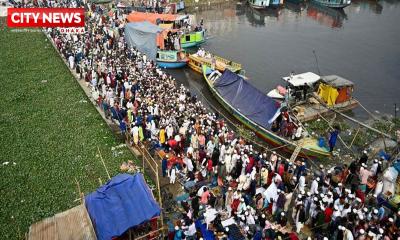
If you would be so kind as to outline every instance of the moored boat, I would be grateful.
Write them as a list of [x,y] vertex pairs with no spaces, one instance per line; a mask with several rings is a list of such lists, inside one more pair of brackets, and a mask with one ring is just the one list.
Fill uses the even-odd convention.
[[331,8],[338,9],[342,9],[350,5],[351,4],[351,0],[310,0],[314,3]]
[[133,12],[126,17],[129,22],[140,22],[147,21],[163,28],[175,31],[184,32],[180,36],[180,43],[182,48],[186,48],[195,47],[205,42],[205,30],[200,26],[192,26],[191,31],[189,31],[189,22],[191,22],[191,15],[166,14],[150,13],[137,12]]
[[249,5],[255,9],[265,9],[269,7],[275,7],[279,6],[283,4],[283,0],[248,0]]
[[215,55],[211,55],[210,53],[206,53],[202,54],[201,51],[203,50],[199,50],[197,53],[189,55],[189,62],[188,64],[190,68],[199,73],[202,73],[202,65],[206,65],[206,66],[211,68],[214,64],[214,68],[222,72],[226,69],[228,69],[233,72],[237,73],[241,71],[243,69],[242,68],[241,64],[231,61]]
[[345,111],[350,110],[358,106],[358,101],[352,97],[352,95],[354,88],[354,83],[337,75],[321,76],[311,72],[308,72],[281,78],[288,84],[284,87],[279,85],[274,89],[268,92],[268,96],[277,100],[283,102],[293,107],[294,114],[299,121],[307,121],[316,119],[323,115],[331,112],[329,108],[333,108],[339,111]]
[[203,29],[201,30],[200,30],[192,32],[182,34],[182,35],[180,38],[181,47],[183,48],[187,48],[196,47],[205,42],[205,30]]
[[157,53],[156,61],[158,66],[162,68],[169,68],[167,69],[176,68],[181,68],[187,65],[187,64],[189,60],[186,56],[185,52],[182,50],[158,50]]
[[[211,92],[220,104],[230,112],[234,117],[248,128],[252,130],[261,138],[275,147],[281,147],[285,152],[293,153],[296,149],[300,149],[299,156],[314,159],[326,158],[330,156],[329,150],[325,146],[320,147],[316,139],[301,135],[295,140],[290,139],[280,135],[276,131],[275,124],[279,118],[284,119],[283,113],[287,116],[287,112],[283,112],[278,103],[251,85],[240,76],[226,69],[223,73],[217,70],[213,71],[206,66],[203,66],[203,74],[206,82]],[[273,131],[271,126],[275,126]],[[301,129],[299,125],[297,129]]]

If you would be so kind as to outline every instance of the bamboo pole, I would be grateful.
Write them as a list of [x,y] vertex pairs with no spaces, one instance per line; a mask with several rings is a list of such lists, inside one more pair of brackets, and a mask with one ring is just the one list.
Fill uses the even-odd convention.
[[395,140],[393,137],[388,134],[384,133],[381,131],[368,125],[357,120],[351,117],[344,114],[339,111],[330,108],[330,110],[335,112],[346,118],[351,121],[356,123],[370,130],[382,135],[383,136],[387,137],[387,138]]
[[104,167],[106,172],[109,179],[111,179],[111,178],[105,163],[100,151],[99,147],[97,147],[100,158],[101,161]]
[[164,227],[163,210],[162,198],[161,193],[160,187],[159,174],[159,169],[157,165],[156,169],[155,174],[156,172],[157,185],[159,201],[161,209],[160,215],[161,221],[161,229],[165,228]]
[[79,197],[79,198],[81,202],[82,204],[83,202],[83,194],[81,190],[80,185],[76,178],[77,177],[74,178],[77,186]]
[[353,139],[350,144],[350,148],[352,146],[361,128],[359,127],[357,130],[357,131]]

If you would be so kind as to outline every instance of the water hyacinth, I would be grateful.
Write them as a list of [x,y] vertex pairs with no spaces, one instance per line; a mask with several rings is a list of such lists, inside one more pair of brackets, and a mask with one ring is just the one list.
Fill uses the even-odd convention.
[[[74,201],[78,196],[75,178],[80,184],[81,190],[86,194],[95,190],[99,185],[99,177],[104,184],[108,178],[97,152],[98,147],[112,177],[118,173],[121,162],[134,159],[129,150],[118,142],[86,96],[61,59],[52,47],[44,48],[49,43],[41,32],[20,32],[14,33],[7,30],[0,34],[1,49],[0,76],[2,82],[0,107],[2,111],[0,115],[0,129],[1,133],[0,144],[0,174],[2,178],[0,185],[0,213],[0,239],[21,239],[32,223],[77,205]],[[109,146],[115,146],[118,155],[113,157]]]

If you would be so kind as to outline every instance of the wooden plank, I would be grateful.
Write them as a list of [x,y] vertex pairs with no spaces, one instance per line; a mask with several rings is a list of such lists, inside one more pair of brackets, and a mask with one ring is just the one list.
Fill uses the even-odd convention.
[[50,217],[45,219],[30,226],[27,240],[59,240],[57,233],[56,224],[54,220],[54,217]]

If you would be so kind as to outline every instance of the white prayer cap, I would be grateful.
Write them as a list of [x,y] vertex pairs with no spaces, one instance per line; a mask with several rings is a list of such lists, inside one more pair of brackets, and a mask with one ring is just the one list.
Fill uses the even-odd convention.
[[364,212],[368,212],[368,208],[364,207],[363,210]]
[[300,194],[296,197],[301,198],[302,198],[302,195]]
[[318,166],[321,168],[325,167],[321,164]]
[[265,214],[262,214],[261,217],[264,218],[266,217]]
[[357,213],[357,209],[352,209],[353,214],[354,213]]
[[229,232],[229,228],[227,226],[225,229],[226,232]]
[[390,217],[389,219],[388,217],[389,222],[393,223],[394,221],[394,219]]
[[338,183],[338,186],[342,186],[343,184],[342,183]]
[[175,226],[175,230],[179,230],[179,226]]
[[245,215],[248,216],[249,214],[248,210],[247,212],[246,210]]
[[359,215],[359,219],[362,220],[364,219],[364,216],[363,215]]
[[359,232],[360,234],[364,234],[365,232],[365,230],[364,229],[360,229]]
[[231,191],[232,189],[232,187],[228,187],[228,191]]
[[361,203],[361,199],[357,197],[356,200],[356,201]]
[[283,212],[281,212],[281,216],[284,216],[286,214]]
[[384,229],[380,228],[379,229],[380,234],[383,234],[384,233]]
[[311,196],[311,192],[308,191],[307,194],[307,196]]
[[373,212],[374,214],[378,214],[378,209],[374,209]]
[[316,181],[320,181],[320,179],[321,178],[317,177]]

